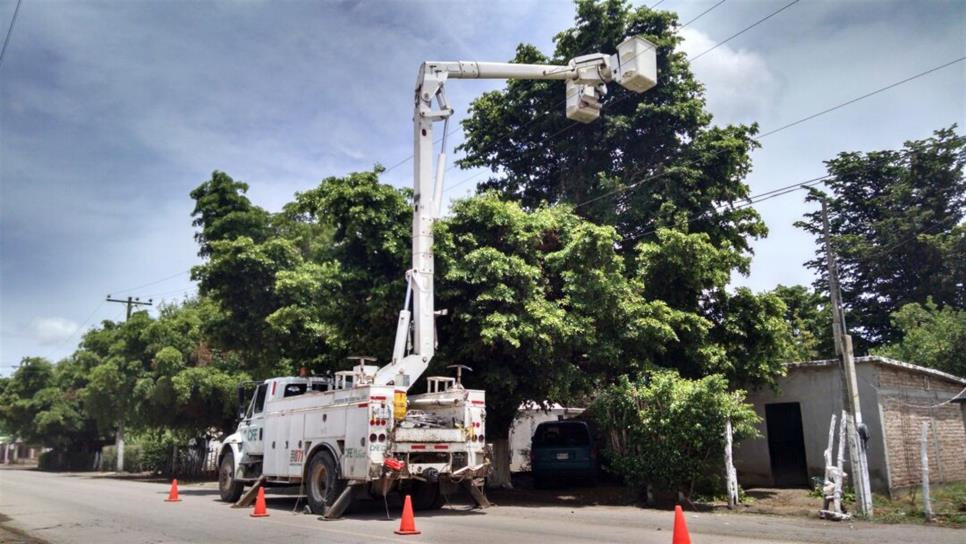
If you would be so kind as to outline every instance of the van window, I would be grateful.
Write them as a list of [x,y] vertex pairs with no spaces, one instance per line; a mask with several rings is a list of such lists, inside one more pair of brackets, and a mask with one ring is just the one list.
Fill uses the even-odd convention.
[[301,395],[305,393],[307,389],[307,384],[303,383],[290,383],[285,386],[284,397],[289,397]]
[[590,439],[588,430],[585,425],[578,423],[555,423],[553,424],[543,424],[539,425],[533,439],[533,446],[550,447],[565,447],[586,446],[590,445]]
[[257,414],[263,412],[267,388],[267,384],[262,384],[258,386],[255,397],[254,408],[253,412]]

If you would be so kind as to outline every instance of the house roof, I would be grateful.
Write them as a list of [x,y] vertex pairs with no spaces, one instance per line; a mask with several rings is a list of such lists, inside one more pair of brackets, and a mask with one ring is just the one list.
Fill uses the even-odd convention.
[[[855,357],[856,364],[868,364],[877,363],[886,366],[890,366],[937,377],[966,386],[966,378],[962,378],[942,371],[905,362],[881,356],[875,355],[871,356]],[[831,366],[838,365],[839,359],[827,359],[812,361],[787,363],[788,369]],[[966,402],[966,397],[959,395],[954,402]]]

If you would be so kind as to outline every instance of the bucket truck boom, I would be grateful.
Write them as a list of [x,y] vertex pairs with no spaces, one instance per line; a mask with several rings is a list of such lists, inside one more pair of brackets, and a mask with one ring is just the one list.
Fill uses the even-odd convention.
[[[434,297],[433,224],[440,216],[445,164],[446,124],[453,111],[445,97],[446,79],[503,79],[562,80],[566,82],[566,111],[568,118],[585,124],[596,119],[600,112],[600,97],[606,93],[606,84],[613,81],[632,91],[643,92],[657,84],[655,45],[639,37],[630,37],[620,44],[616,55],[593,54],[576,57],[566,65],[544,65],[461,61],[425,62],[420,67],[415,90],[414,132],[414,208],[412,232],[412,268],[406,272],[408,283],[404,306],[399,315],[391,362],[378,370],[374,379],[376,385],[390,384],[407,389],[420,377],[430,363],[436,348]],[[433,165],[433,128],[436,121],[444,121],[442,147],[434,172]],[[411,351],[406,352],[411,330],[412,334]]]

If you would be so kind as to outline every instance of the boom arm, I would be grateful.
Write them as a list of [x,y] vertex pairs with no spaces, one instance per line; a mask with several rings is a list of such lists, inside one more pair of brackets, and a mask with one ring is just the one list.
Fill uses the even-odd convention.
[[585,123],[598,118],[600,110],[599,99],[606,91],[605,84],[615,80],[625,87],[636,92],[642,92],[656,85],[656,56],[654,44],[634,36],[620,44],[616,55],[591,54],[575,58],[566,65],[544,65],[461,61],[425,62],[420,67],[415,92],[414,135],[414,209],[412,230],[412,268],[406,272],[408,283],[404,306],[400,311],[391,362],[377,371],[373,382],[378,385],[392,384],[407,388],[418,379],[430,363],[436,349],[434,297],[433,223],[440,215],[445,164],[445,124],[442,150],[433,175],[433,124],[437,121],[447,122],[453,110],[446,101],[444,87],[446,79],[517,79],[566,81],[568,118]]

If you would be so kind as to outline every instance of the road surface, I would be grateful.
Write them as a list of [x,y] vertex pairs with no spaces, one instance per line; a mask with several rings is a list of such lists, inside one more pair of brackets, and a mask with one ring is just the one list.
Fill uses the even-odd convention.
[[[165,503],[168,484],[114,479],[82,474],[58,474],[8,469],[0,471],[0,528],[0,540],[15,541],[17,532],[51,543],[119,544],[200,542],[211,543],[276,543],[295,544],[305,542],[350,543],[404,542],[509,544],[514,543],[553,544],[576,542],[670,543],[674,513],[630,507],[498,506],[484,511],[472,510],[464,504],[429,513],[417,513],[416,526],[423,534],[403,537],[393,534],[399,523],[399,505],[391,505],[392,520],[387,520],[382,502],[364,501],[349,518],[336,521],[320,522],[316,516],[293,513],[297,497],[268,495],[269,518],[251,518],[248,509],[233,509],[218,500],[216,486],[211,483],[182,485],[180,503]],[[845,524],[806,519],[727,513],[687,513],[687,521],[694,544],[781,543],[933,543],[966,543],[966,530],[861,523]]]

